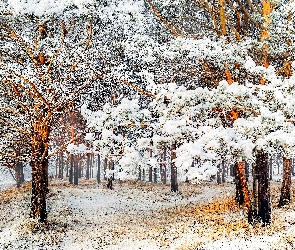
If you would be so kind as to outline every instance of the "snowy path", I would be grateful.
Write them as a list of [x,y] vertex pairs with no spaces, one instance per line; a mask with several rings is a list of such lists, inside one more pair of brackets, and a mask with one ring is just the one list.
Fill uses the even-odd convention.
[[0,246],[10,249],[58,249],[159,249],[161,244],[157,237],[161,229],[165,230],[167,226],[165,221],[166,211],[176,209],[181,205],[205,203],[226,194],[232,190],[232,186],[216,189],[216,185],[201,186],[181,184],[179,188],[183,192],[177,194],[171,193],[169,185],[151,184],[147,183],[137,184],[115,184],[115,190],[108,190],[102,185],[90,184],[85,182],[77,187],[67,185],[63,186],[61,182],[55,183],[51,190],[48,200],[48,206],[50,226],[49,231],[45,234],[39,235],[31,233],[29,229],[31,224],[27,218],[29,210],[29,193],[17,193],[11,200],[1,203],[1,214],[4,219],[0,225]]
[[[290,212],[280,219],[284,223],[288,223],[288,227],[274,236],[251,236],[246,240],[232,235],[214,236],[219,234],[217,225],[212,224],[214,220],[208,220],[208,213],[195,214],[195,209],[212,201],[219,200],[234,195],[234,184],[217,185],[210,183],[199,185],[181,183],[179,187],[182,193],[171,193],[169,185],[142,183],[118,183],[114,185],[115,190],[107,190],[103,184],[98,185],[91,181],[82,181],[80,186],[75,187],[60,181],[53,181],[48,199],[49,225],[46,231],[38,233],[34,230],[32,222],[28,219],[30,195],[28,184],[24,191],[13,189],[9,190],[4,197],[0,197],[0,213],[2,220],[0,224],[0,249],[40,249],[90,250],[94,249],[115,250],[131,250],[144,249],[148,250],[169,249],[194,249],[198,246],[202,249],[260,249],[272,249],[273,242],[278,242],[282,239],[293,234],[290,225],[295,224],[295,214]],[[243,221],[245,214],[240,210],[235,212],[229,212],[219,221],[228,220],[229,225]],[[245,229],[240,226],[240,236],[244,237]],[[274,216],[280,217],[278,212],[274,211]],[[239,242],[243,242],[243,248],[239,248]]]

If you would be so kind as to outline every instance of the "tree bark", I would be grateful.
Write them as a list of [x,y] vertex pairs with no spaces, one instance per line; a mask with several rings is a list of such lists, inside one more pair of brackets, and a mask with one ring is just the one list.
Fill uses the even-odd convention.
[[234,166],[235,177],[236,191],[236,198],[235,196],[236,201],[240,206],[244,204],[244,195],[242,189],[241,177],[240,174],[241,174],[239,170],[238,165],[240,163],[235,163]]
[[142,175],[140,166],[139,168],[138,171],[139,169],[138,174],[138,180],[141,180],[141,175]]
[[[152,180],[153,174],[152,166],[149,165],[149,182],[150,182],[154,181]],[[153,142],[154,141],[150,140],[150,147],[149,151],[150,155],[150,158],[152,158],[152,150]]]
[[[161,182],[164,184],[166,184],[166,163],[161,163],[160,166]],[[163,151],[161,155],[161,160],[162,162],[166,162],[166,146],[165,148],[164,146]]]
[[100,171],[101,163],[100,156],[98,153],[97,158],[97,183],[100,183],[101,181],[100,175]]
[[217,168],[217,178],[216,178],[217,180],[217,184],[221,184],[222,182],[222,177],[221,179],[222,171],[221,164],[219,164]]
[[290,203],[291,199],[290,193],[291,189],[291,168],[292,164],[291,163],[291,159],[288,159],[284,157],[283,160],[283,181],[281,191],[280,200],[278,206],[281,207]]
[[175,151],[176,147],[175,142],[173,145],[172,143],[171,150],[171,191],[173,192],[177,192],[178,190],[177,173],[177,167],[176,167],[174,162],[172,161],[176,158],[176,154]]
[[149,165],[149,182],[152,182],[152,166]]
[[253,214],[251,204],[250,196],[246,178],[245,171],[245,166],[244,162],[238,162],[236,166],[240,185],[241,191],[243,198],[243,203],[246,208],[247,208],[248,216],[248,222],[251,223],[253,222]]
[[87,163],[86,170],[86,179],[89,180],[90,168],[90,153],[87,153],[87,161],[86,165]]
[[256,216],[258,213],[258,182],[257,169],[256,164],[253,164],[252,167],[253,184],[253,201],[254,199],[253,206],[253,212]]
[[30,162],[32,169],[32,187],[31,206],[30,217],[36,219],[41,222],[45,222],[47,218],[46,203],[46,196],[48,185],[48,157],[47,159],[48,153],[48,147],[49,127],[42,128],[38,127],[35,132],[32,139],[32,157]]
[[222,164],[222,183],[225,183],[225,175],[226,171],[225,167],[225,163],[223,160],[221,164]]
[[106,157],[105,156],[104,163],[104,180],[107,180],[106,172],[107,168],[108,161]]
[[73,176],[74,162],[74,156],[72,153],[70,156],[70,162],[69,177],[69,183],[72,184],[73,184]]
[[261,221],[263,225],[270,224],[271,218],[270,194],[269,185],[269,181],[268,160],[268,155],[262,151],[261,151],[257,153],[256,158],[256,164],[258,175],[258,216]]
[[77,157],[78,158],[77,156],[74,156],[74,172],[73,170],[74,174],[73,173],[74,177],[74,185],[78,185],[79,169],[78,163],[79,164]]
[[272,180],[273,164],[272,161],[273,156],[271,154],[269,161],[269,180]]

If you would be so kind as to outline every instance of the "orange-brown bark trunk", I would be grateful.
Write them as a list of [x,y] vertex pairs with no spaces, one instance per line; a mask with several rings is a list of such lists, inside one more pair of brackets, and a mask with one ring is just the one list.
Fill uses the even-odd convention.
[[244,202],[244,206],[246,207],[248,214],[248,220],[250,224],[253,220],[252,215],[252,210],[250,196],[245,173],[244,162],[242,161],[237,163],[237,170],[239,178],[240,185],[242,190],[241,189],[243,196]]
[[290,203],[291,197],[290,193],[291,189],[291,169],[292,165],[291,163],[291,159],[283,158],[283,181],[282,185],[280,198],[279,205],[280,207],[286,205]]

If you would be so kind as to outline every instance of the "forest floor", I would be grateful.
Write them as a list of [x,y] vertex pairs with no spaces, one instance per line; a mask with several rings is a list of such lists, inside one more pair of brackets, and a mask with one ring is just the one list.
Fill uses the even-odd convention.
[[233,198],[234,192],[234,183],[229,183],[218,185],[213,183],[193,184],[179,183],[179,193],[171,193],[169,185],[140,182],[132,182],[114,183],[114,190],[106,189],[106,183],[96,184],[94,180],[81,180],[78,186],[70,185],[66,181],[52,180],[50,184],[50,191],[47,204],[48,210],[48,225],[39,225],[29,219],[30,193],[30,182],[26,183],[19,189],[13,187],[0,191],[0,249],[67,249],[71,250],[94,249],[118,250],[157,249],[250,249],[295,249],[295,204],[293,203],[283,208],[277,208],[280,190],[280,182],[271,182],[272,204],[272,222],[270,226],[263,227],[258,224],[252,226],[247,223],[245,210],[237,206]]

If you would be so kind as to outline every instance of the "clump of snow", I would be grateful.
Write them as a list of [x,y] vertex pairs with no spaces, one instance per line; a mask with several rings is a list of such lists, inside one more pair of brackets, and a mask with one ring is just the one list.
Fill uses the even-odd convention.
[[13,11],[14,12],[18,14],[33,14],[37,16],[47,15],[51,15],[57,13],[62,13],[64,10],[70,6],[75,6],[80,10],[78,11],[82,12],[86,10],[85,6],[86,6],[93,3],[93,0],[8,0],[7,2]]

